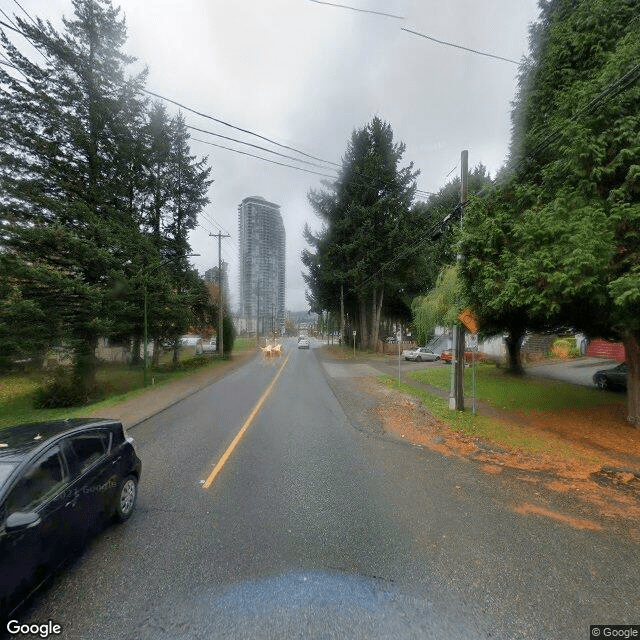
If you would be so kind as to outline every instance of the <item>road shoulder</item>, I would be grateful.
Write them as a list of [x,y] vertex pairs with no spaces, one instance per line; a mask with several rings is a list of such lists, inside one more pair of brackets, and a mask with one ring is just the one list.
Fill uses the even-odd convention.
[[[624,452],[624,437],[638,439],[638,433],[621,428],[619,446],[611,450],[575,436],[570,429],[561,429],[562,415],[539,419],[498,410],[480,402],[479,412],[503,421],[507,428],[520,428],[549,438],[555,449],[533,453],[462,433],[444,424],[416,397],[396,390],[378,380],[375,376],[331,377],[326,363],[339,363],[343,367],[362,371],[363,363],[389,377],[394,377],[393,368],[387,359],[339,360],[326,350],[319,350],[319,359],[324,363],[328,381],[353,426],[368,435],[421,448],[442,456],[467,461],[476,465],[479,472],[496,477],[496,481],[515,482],[525,487],[531,500],[511,507],[523,515],[549,518],[579,529],[605,530],[640,540],[640,457]],[[445,400],[448,393],[406,378],[405,382]],[[583,419],[592,421],[597,430],[598,412],[591,410]],[[612,407],[604,407],[602,411],[610,411]]]
[[125,428],[130,429],[212,384],[238,368],[256,356],[257,352],[252,349],[232,355],[230,360],[218,366],[201,370],[161,386],[149,389],[146,393],[104,410],[100,410],[88,416],[119,420]]

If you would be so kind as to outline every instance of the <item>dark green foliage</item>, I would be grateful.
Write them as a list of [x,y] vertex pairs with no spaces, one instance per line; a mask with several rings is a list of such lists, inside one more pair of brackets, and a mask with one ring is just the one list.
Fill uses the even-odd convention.
[[33,398],[33,406],[40,409],[49,408],[60,408],[84,405],[101,400],[104,396],[104,390],[96,383],[89,386],[76,374],[60,367],[55,370],[43,386],[36,391]]
[[343,160],[339,178],[324,191],[309,193],[309,201],[324,225],[316,235],[305,227],[305,238],[312,249],[303,251],[302,260],[307,270],[305,280],[309,286],[309,300],[313,311],[329,310],[339,314],[341,285],[345,294],[345,306],[352,319],[358,317],[359,339],[364,346],[376,342],[383,302],[400,294],[410,259],[398,256],[398,249],[403,247],[412,230],[408,214],[415,190],[415,173],[412,164],[401,169],[400,162],[405,150],[404,143],[394,143],[391,127],[376,117],[365,127],[353,133]]
[[[73,385],[80,387],[79,397],[93,394],[96,367],[95,348],[100,337],[125,341],[142,338],[144,289],[146,284],[150,311],[150,336],[157,340],[179,336],[191,325],[191,296],[196,286],[188,265],[188,232],[195,227],[197,213],[206,205],[209,168],[189,154],[188,135],[181,115],[170,120],[162,107],[155,105],[149,113],[142,91],[147,72],[128,78],[126,68],[133,60],[122,52],[127,37],[124,19],[108,0],[73,0],[74,18],[64,20],[64,33],[58,33],[49,23],[15,20],[45,57],[34,62],[23,56],[2,33],[0,37],[4,53],[19,71],[15,78],[0,66],[0,253],[5,287],[0,292],[0,315],[6,323],[0,333],[0,351],[9,359],[40,356],[48,345],[63,344],[74,353]],[[25,321],[32,334],[19,330]]]
[[224,315],[223,320],[223,329],[224,355],[225,357],[232,353],[235,340],[236,334],[232,319],[228,315]]
[[130,155],[130,146],[124,137],[135,134],[122,119],[123,112],[139,112],[143,105],[132,98],[143,78],[126,79],[122,67],[130,60],[119,51],[126,36],[124,22],[107,2],[74,2],[75,19],[66,21],[67,37],[59,35],[50,25],[39,22],[37,26],[18,20],[19,25],[48,57],[45,68],[37,68],[3,40],[6,52],[28,80],[28,88],[4,74],[0,79],[6,89],[0,96],[0,184],[5,196],[0,203],[0,219],[4,248],[21,259],[19,276],[23,295],[28,288],[37,302],[59,316],[64,338],[76,351],[75,382],[87,391],[94,384],[95,366],[93,350],[99,336],[111,333],[115,320],[108,298],[115,279],[131,253],[131,239],[137,235],[137,223],[126,206],[125,179],[121,158]]
[[469,212],[475,223],[465,227],[465,281],[489,329],[517,332],[524,328],[572,326],[595,336],[623,339],[630,367],[629,419],[640,425],[640,143],[640,20],[637,3],[624,0],[552,0],[541,3],[541,20],[532,28],[531,55],[521,71],[519,93],[514,105],[511,156],[501,184],[486,197],[471,204]]

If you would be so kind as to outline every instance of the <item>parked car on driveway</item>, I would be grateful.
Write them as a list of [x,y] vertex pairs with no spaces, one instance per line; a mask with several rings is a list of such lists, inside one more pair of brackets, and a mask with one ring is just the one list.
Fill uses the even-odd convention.
[[180,346],[183,348],[194,349],[195,355],[201,355],[203,352],[203,342],[201,337],[196,335],[184,335],[180,337]]
[[612,389],[627,390],[627,383],[628,367],[625,362],[614,367],[597,371],[593,376],[593,383],[600,389]]
[[114,420],[91,419],[73,419],[42,423],[35,423],[6,428],[0,431],[0,620],[4,621],[43,581],[75,551],[80,548],[99,523],[112,518],[122,522],[129,518],[134,509],[141,470],[141,462],[135,451],[132,439],[125,436],[122,425]]
[[405,360],[420,362],[425,361],[436,361],[441,357],[424,347],[419,347],[414,349],[404,351],[403,354]]
[[[447,349],[441,353],[440,357],[442,362],[449,364],[451,364],[453,357],[453,349]],[[466,349],[464,353],[464,358],[465,362],[470,363],[474,360],[474,353]],[[475,361],[480,362],[488,359],[481,353],[475,352]]]
[[217,342],[216,338],[212,338],[212,339],[205,341],[202,342],[202,349],[203,353],[212,353],[216,351],[217,347]]

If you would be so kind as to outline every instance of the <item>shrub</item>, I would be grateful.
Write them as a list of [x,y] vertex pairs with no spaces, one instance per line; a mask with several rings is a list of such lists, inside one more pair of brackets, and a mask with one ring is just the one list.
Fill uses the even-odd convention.
[[565,359],[579,356],[580,354],[575,338],[559,338],[554,341],[551,350],[552,355],[557,358]]
[[84,384],[66,369],[56,369],[51,377],[45,381],[44,385],[34,393],[33,402],[34,407],[40,409],[79,406],[101,399],[104,395],[103,390],[97,386],[87,391]]
[[232,352],[236,334],[231,317],[225,315],[223,319],[223,338],[224,356],[228,356]]

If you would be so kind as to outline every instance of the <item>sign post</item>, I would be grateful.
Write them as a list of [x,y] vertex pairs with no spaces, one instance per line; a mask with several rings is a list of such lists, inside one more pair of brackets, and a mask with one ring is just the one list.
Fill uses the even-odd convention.
[[400,373],[401,351],[401,331],[397,331],[396,337],[398,345],[398,385],[400,385]]
[[355,330],[352,332],[353,336],[353,342],[354,358],[355,360],[355,344],[356,332]]
[[472,334],[471,340],[472,360],[472,411],[474,415],[477,413],[476,390],[476,363],[477,361],[475,356],[478,349],[478,337],[477,333],[479,328],[479,324],[476,316],[471,308],[467,308],[460,313],[458,318],[461,322]]

